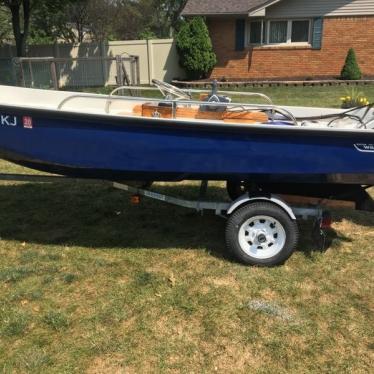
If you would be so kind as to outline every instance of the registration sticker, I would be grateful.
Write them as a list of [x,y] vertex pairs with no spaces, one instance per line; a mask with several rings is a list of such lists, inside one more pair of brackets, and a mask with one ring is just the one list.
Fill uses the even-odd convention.
[[32,117],[27,116],[23,116],[22,120],[23,124],[23,127],[28,129],[32,129],[33,127],[33,122]]

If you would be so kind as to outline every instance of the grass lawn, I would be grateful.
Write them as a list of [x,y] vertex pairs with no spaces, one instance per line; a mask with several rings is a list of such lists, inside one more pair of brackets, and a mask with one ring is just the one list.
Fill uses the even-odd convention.
[[[226,256],[224,244],[224,220],[211,214],[202,216],[185,209],[147,200],[139,206],[131,205],[127,194],[104,185],[15,183],[3,181],[0,185],[0,373],[247,373],[304,373],[309,372],[342,373],[369,373],[374,362],[373,273],[374,214],[344,210],[334,212],[336,237],[328,250],[321,252],[310,239],[309,223],[301,226],[303,236],[297,251],[284,266],[268,269],[241,266]],[[187,197],[197,196],[197,183],[183,183],[176,185],[163,183],[155,185],[156,190]],[[28,172],[28,171],[0,160],[1,172]],[[222,183],[214,183],[209,196],[226,198]],[[280,103],[290,104],[299,99],[273,91]]]

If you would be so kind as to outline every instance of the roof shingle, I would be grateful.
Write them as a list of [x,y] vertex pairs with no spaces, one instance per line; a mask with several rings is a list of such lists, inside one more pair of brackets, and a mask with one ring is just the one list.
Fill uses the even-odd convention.
[[204,1],[200,0],[189,0],[186,5],[181,15],[189,16],[187,15],[207,15],[230,14],[248,14],[250,10],[251,10],[268,2],[268,0],[230,0],[226,1],[220,0],[208,0]]

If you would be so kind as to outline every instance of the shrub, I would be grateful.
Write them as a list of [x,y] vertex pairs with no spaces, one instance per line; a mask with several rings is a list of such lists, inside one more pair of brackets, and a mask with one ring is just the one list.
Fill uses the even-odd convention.
[[185,69],[189,79],[199,79],[207,77],[208,73],[215,65],[217,61],[215,53],[214,53],[208,29],[202,17],[196,17],[184,22],[176,36],[176,43],[180,59],[180,65]]
[[345,62],[345,63],[341,72],[341,79],[348,80],[357,80],[361,79],[362,75],[358,64],[357,61],[355,52],[353,48],[350,48],[348,52]]
[[138,39],[142,40],[157,39],[157,35],[148,27],[145,28],[145,29],[141,31],[138,35]]

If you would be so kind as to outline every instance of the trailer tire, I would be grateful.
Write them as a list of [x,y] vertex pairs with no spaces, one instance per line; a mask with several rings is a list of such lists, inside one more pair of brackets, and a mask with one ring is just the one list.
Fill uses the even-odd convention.
[[275,266],[284,263],[291,255],[295,249],[298,242],[299,234],[297,223],[281,208],[272,203],[266,202],[257,202],[247,205],[237,210],[229,218],[226,227],[226,244],[229,251],[235,258],[244,264],[248,265],[267,266]]

